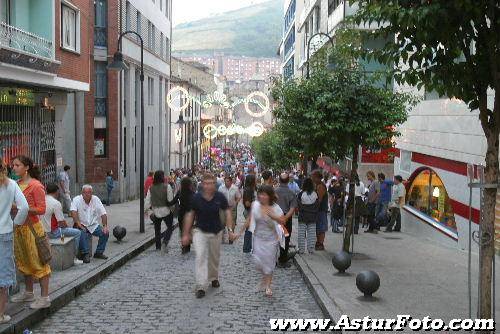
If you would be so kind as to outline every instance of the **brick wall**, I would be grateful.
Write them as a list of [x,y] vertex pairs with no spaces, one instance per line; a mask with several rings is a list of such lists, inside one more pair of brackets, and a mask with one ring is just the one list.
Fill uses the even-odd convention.
[[[95,73],[93,52],[93,33],[89,37],[91,47],[90,52],[91,56],[90,60],[90,90],[85,97],[85,106],[86,110],[85,117],[85,182],[93,184],[104,183],[107,171],[113,170],[116,179],[119,166],[119,122],[118,81],[119,74],[115,72],[109,71],[107,79],[108,85],[107,108],[108,114],[107,127],[108,129],[106,150],[107,154],[105,158],[94,158],[94,119],[95,111],[94,107],[95,103],[94,92],[95,88],[94,77]],[[118,0],[108,0],[108,43],[107,50],[109,59],[117,49],[118,31]],[[90,22],[93,26],[94,20],[94,13],[93,9],[90,16]]]
[[89,83],[91,78],[90,71],[90,50],[92,49],[93,37],[93,32],[92,27],[93,21],[93,1],[85,0],[75,0],[67,1],[80,9],[80,49],[79,53],[66,50],[61,47],[61,0],[55,0],[55,51],[56,59],[62,63],[58,70],[58,76],[73,80]]

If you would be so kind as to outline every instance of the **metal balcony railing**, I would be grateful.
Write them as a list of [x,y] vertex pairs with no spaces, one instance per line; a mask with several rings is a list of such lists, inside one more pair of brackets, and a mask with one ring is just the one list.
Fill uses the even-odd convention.
[[41,37],[13,26],[9,25],[4,22],[0,22],[0,46],[8,47],[32,54],[36,56],[54,59],[53,42]]

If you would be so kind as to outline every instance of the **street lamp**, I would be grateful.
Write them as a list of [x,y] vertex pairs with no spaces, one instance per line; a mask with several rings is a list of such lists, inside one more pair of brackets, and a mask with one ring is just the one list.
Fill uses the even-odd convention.
[[[179,142],[179,168],[181,168],[183,164],[182,159],[183,159],[182,142],[182,136]],[[184,120],[182,113],[179,115],[179,119],[175,122],[172,122],[170,123],[177,124],[181,130],[181,135],[182,133],[182,128],[185,123],[186,125],[186,122]]]
[[[310,50],[311,42],[313,38],[319,35],[326,36],[329,40],[330,44],[331,42],[332,47],[334,47],[334,43],[332,37],[326,33],[319,32],[315,34],[314,34],[309,38],[307,46],[307,61],[306,59],[307,65],[307,71],[306,78],[309,79],[310,77]],[[333,65],[329,63],[326,67],[330,68],[335,65]]]
[[145,197],[144,190],[144,93],[144,67],[143,62],[144,46],[142,37],[136,31],[126,31],[121,33],[118,40],[118,49],[113,57],[113,62],[106,67],[110,70],[117,71],[127,70],[128,68],[123,59],[122,48],[122,37],[128,34],[134,34],[139,38],[141,50],[140,73],[140,77],[141,87],[140,91],[141,99],[141,109],[140,132],[141,143],[140,152],[140,169],[139,173],[140,187],[140,211],[139,215],[140,227],[140,233],[145,233],[144,210],[144,201]]

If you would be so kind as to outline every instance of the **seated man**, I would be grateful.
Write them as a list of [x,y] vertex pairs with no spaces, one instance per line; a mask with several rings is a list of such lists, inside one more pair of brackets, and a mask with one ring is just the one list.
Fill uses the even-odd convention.
[[[75,256],[77,255],[81,245],[80,241],[81,239],[81,230],[69,227],[66,221],[65,221],[61,203],[57,199],[59,195],[59,187],[53,183],[49,183],[46,188],[47,195],[46,196],[46,209],[45,213],[42,217],[42,221],[46,232],[50,239],[56,239],[61,238],[61,235],[68,237],[74,237],[75,251]],[[82,264],[82,260],[75,259],[73,264]]]
[[70,211],[74,222],[74,226],[78,228],[82,231],[82,251],[81,251],[84,261],[89,261],[90,257],[89,239],[92,235],[99,238],[97,248],[93,258],[103,259],[106,260],[108,257],[104,255],[105,248],[109,237],[109,231],[107,225],[107,216],[106,211],[101,201],[98,197],[93,195],[93,189],[91,185],[84,185],[82,188],[82,194],[73,199]]

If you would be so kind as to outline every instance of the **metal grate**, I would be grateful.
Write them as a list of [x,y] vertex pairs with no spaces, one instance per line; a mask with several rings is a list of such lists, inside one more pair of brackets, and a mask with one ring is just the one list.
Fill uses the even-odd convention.
[[39,104],[34,107],[0,105],[0,155],[3,160],[8,163],[17,155],[25,155],[31,157],[35,163],[40,167],[42,174],[42,183],[56,182],[55,128],[55,113],[53,109],[47,108],[42,108]]

